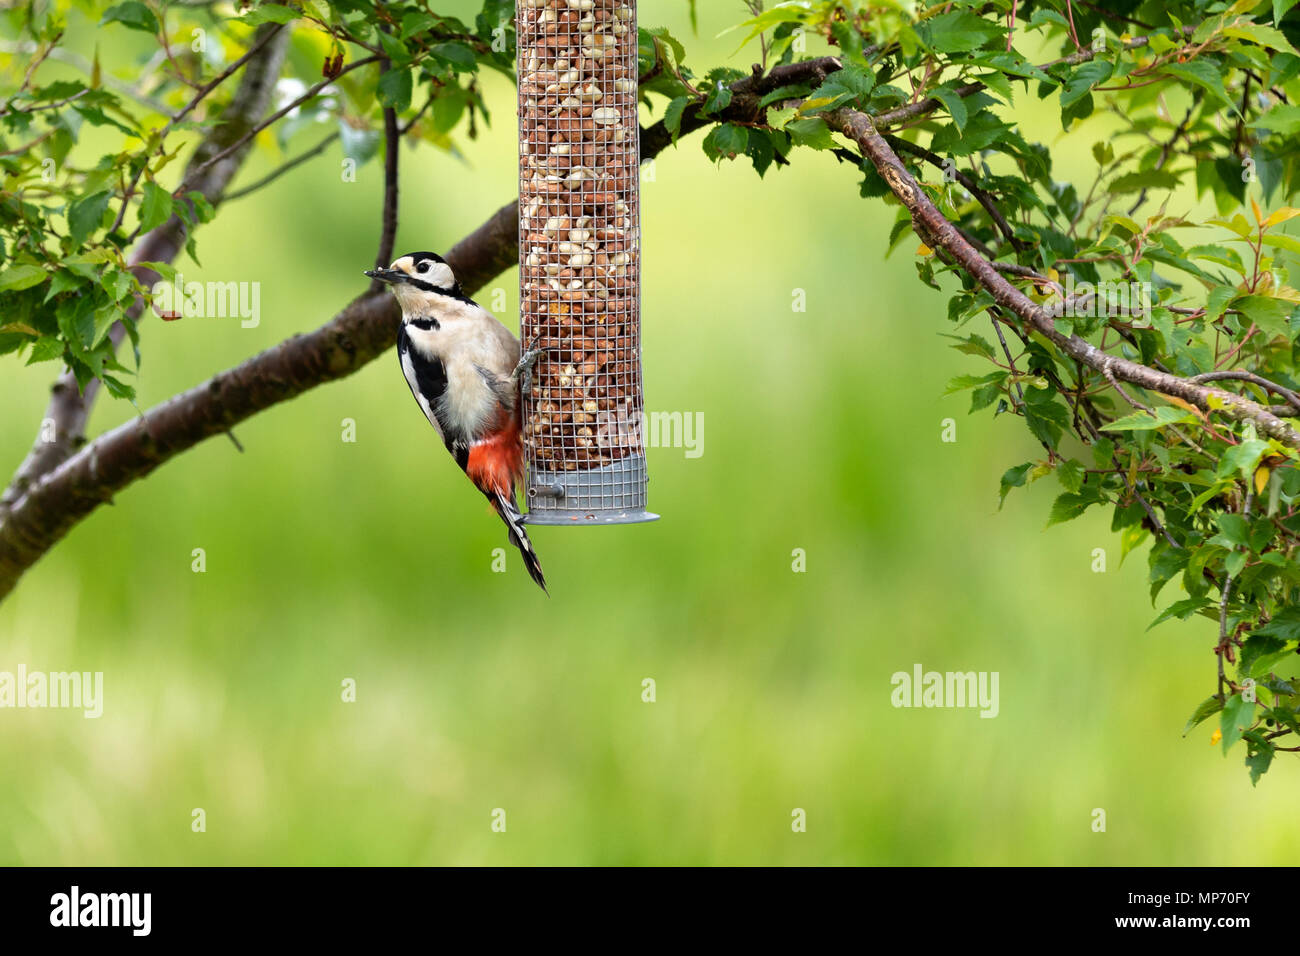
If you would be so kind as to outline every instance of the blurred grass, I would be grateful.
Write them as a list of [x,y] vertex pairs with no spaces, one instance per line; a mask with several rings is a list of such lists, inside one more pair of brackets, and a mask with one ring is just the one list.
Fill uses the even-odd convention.
[[[646,407],[704,414],[704,456],[651,449],[651,505],[664,519],[648,527],[534,531],[554,596],[542,598],[512,556],[508,575],[489,572],[503,533],[420,418],[390,354],[347,381],[315,390],[236,429],[246,453],[219,439],[178,458],[81,524],[0,607],[0,669],[105,671],[105,714],[98,722],[64,711],[0,711],[0,862],[27,864],[475,863],[1248,864],[1291,862],[1300,848],[1288,798],[1300,771],[1284,759],[1252,790],[1237,752],[1226,760],[1208,744],[1209,724],[1182,739],[1183,719],[1212,688],[1211,624],[1173,621],[1149,633],[1144,554],[1121,563],[1106,513],[1043,532],[1054,480],[1015,492],[999,514],[996,481],[1006,468],[1042,453],[1018,420],[965,417],[966,396],[941,397],[948,378],[978,366],[945,347],[945,299],[915,280],[912,239],[883,259],[893,209],[856,198],[856,171],[817,153],[762,181],[740,164],[708,165],[695,137],[663,155],[643,192]],[[262,282],[262,326],[244,330],[232,319],[147,324],[139,403],[145,408],[295,332],[315,328],[362,288],[377,237],[381,166],[341,185],[334,152],[223,212],[200,238],[203,266],[182,262],[186,278]],[[403,152],[401,249],[446,249],[514,194],[512,90],[502,78],[485,78],[495,123],[457,159],[424,148]],[[1000,671],[1001,714],[891,708],[889,676],[918,662],[928,669]],[[8,364],[1,386],[0,448],[14,465],[27,450],[53,368]],[[690,62],[713,65],[732,53],[735,36],[713,40],[740,5],[703,8]],[[1090,178],[1089,134],[1052,141],[1059,177]],[[646,1],[640,18],[689,37],[684,3]],[[96,432],[128,418],[131,407],[104,401],[93,418]],[[518,309],[514,273],[501,277],[507,324]],[[807,810],[808,832],[790,832],[792,808]],[[206,809],[207,833],[189,831],[193,807]],[[792,548],[807,550],[807,573],[791,573]],[[1095,547],[1108,550],[1107,573],[1090,572]],[[192,548],[206,550],[207,573],[190,572]],[[357,680],[357,703],[339,701],[344,678]],[[357,421],[357,443],[340,441],[342,419]],[[490,832],[495,807],[507,810],[507,833]],[[807,313],[791,312],[792,290],[807,290]],[[657,681],[657,703],[640,702],[645,677]],[[939,441],[946,417],[957,419],[957,442]],[[1096,807],[1107,810],[1107,833],[1091,832]],[[745,69],[751,50],[726,61]]]

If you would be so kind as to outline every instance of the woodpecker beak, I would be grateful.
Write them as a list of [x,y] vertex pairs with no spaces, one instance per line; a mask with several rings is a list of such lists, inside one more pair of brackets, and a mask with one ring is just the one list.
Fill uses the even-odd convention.
[[366,270],[363,274],[373,279],[391,284],[401,282],[405,280],[406,274],[399,270],[385,269],[380,269],[376,270]]

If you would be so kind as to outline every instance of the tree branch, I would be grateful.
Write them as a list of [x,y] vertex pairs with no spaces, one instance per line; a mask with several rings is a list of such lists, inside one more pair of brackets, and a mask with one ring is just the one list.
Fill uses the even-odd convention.
[[997,304],[1018,316],[1028,326],[1052,342],[1062,353],[1107,376],[1190,402],[1208,413],[1217,411],[1237,421],[1252,423],[1258,431],[1292,448],[1300,449],[1300,433],[1263,406],[1225,390],[1209,387],[1105,352],[1077,336],[1060,334],[1045,310],[1008,281],[993,264],[979,254],[931,202],[883,137],[877,131],[871,117],[855,110],[843,109],[827,114],[827,123],[853,140],[874,165],[895,195],[912,215],[914,227],[925,243],[945,249],[959,265],[992,295]]
[[[175,396],[91,442],[34,483],[12,506],[0,526],[0,599],[14,587],[21,575],[83,518],[132,483],[204,439],[225,432],[260,411],[293,398],[315,386],[350,375],[394,345],[400,314],[395,301],[387,292],[365,292],[313,333],[295,336],[196,387]],[[468,294],[517,263],[518,202],[510,202],[445,255]]]
[[885,139],[895,149],[910,153],[928,162],[946,173],[951,170],[954,177],[982,206],[996,227],[1016,251],[1022,251],[1026,245],[1016,237],[1012,228],[987,192],[978,186],[972,178],[952,165],[951,160],[946,165],[943,158],[926,148],[888,134]]
[[[395,109],[385,109],[383,114],[385,134],[385,167],[384,198],[381,223],[381,236],[376,256],[375,269],[385,269],[392,261],[398,220],[398,190],[400,133]],[[378,292],[384,284],[374,279],[371,284],[371,292]]]

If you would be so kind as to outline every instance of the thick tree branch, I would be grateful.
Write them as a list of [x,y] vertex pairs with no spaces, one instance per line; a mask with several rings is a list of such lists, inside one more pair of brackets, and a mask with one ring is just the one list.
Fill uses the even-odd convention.
[[676,137],[661,120],[641,130],[641,158],[645,160],[656,155],[681,136],[721,121],[744,122],[761,122],[765,111],[759,104],[764,94],[785,86],[808,82],[820,84],[825,77],[843,68],[840,58],[830,56],[778,66],[766,73],[755,73],[730,85],[732,100],[728,107],[718,115],[702,115],[700,111],[703,101],[688,105],[682,114],[680,128]]
[[[350,375],[394,345],[400,315],[394,299],[385,292],[367,292],[345,307],[334,319],[312,333],[293,337],[198,386],[176,396],[94,440],[33,484],[13,505],[0,527],[0,598],[10,591],[24,572],[75,525],[114,494],[202,440],[224,432],[262,410],[288,400],[316,386]],[[517,262],[518,207],[511,201],[445,255],[467,292],[471,294]]]
[[930,150],[892,135],[888,135],[884,138],[894,149],[910,153],[928,162],[946,173],[951,170],[954,179],[968,191],[982,206],[996,227],[1016,251],[1021,251],[1025,247],[1024,243],[1016,237],[1012,228],[987,192],[978,186],[972,178],[952,165],[950,159],[946,165],[944,159]]

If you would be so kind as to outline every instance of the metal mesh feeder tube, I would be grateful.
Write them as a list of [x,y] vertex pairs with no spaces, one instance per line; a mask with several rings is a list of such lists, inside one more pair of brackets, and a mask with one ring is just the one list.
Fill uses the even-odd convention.
[[627,0],[517,0],[520,173],[520,275],[521,339],[526,347],[542,350],[522,410],[527,469],[527,504],[529,525],[617,524],[655,520],[646,509],[646,462],[642,428],[643,407],[640,344],[639,131],[637,112],[638,63],[635,5]]

